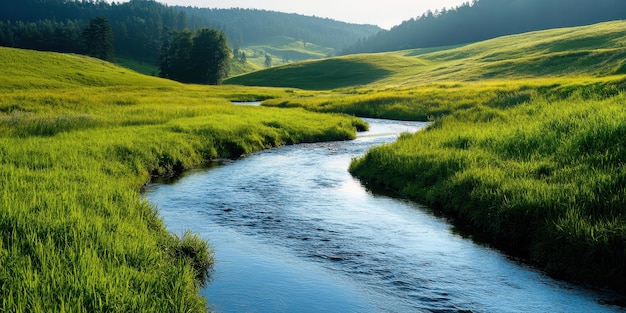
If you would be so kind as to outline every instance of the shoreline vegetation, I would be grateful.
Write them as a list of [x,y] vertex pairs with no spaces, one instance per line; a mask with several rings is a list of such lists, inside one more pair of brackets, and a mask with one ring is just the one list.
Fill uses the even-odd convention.
[[[435,49],[418,49],[376,54],[347,56],[334,59],[355,67],[364,76],[372,68],[370,84],[349,86],[344,75],[335,80],[325,80],[319,88],[304,80],[325,68],[321,60],[300,65],[308,75],[299,77],[294,67],[279,67],[249,75],[251,82],[270,81],[276,86],[296,87],[301,86],[323,91],[309,97],[293,96],[265,100],[263,106],[289,108],[299,107],[318,112],[340,112],[362,117],[433,121],[425,131],[400,136],[397,142],[376,148],[351,163],[350,172],[372,189],[385,191],[426,204],[439,214],[443,214],[466,233],[508,253],[519,256],[550,275],[567,280],[626,292],[626,106],[626,36],[623,31],[626,21],[616,21],[587,26],[535,32],[498,38],[473,44]],[[246,85],[248,74],[232,80]],[[288,81],[279,79],[289,73]]]
[[555,277],[626,291],[626,211],[626,172],[623,165],[625,160],[626,94],[621,90],[617,95],[606,97],[597,94],[584,96],[578,94],[559,100],[549,100],[541,96],[532,97],[527,101],[502,108],[482,105],[438,119],[426,130],[417,134],[401,136],[396,143],[373,149],[350,165],[350,172],[370,187],[380,189],[421,202],[450,218],[462,231],[513,255],[520,256]]
[[171,176],[215,158],[237,158],[261,149],[303,142],[353,139],[357,130],[368,127],[363,121],[346,115],[313,113],[301,109],[285,110],[231,105],[230,100],[266,99],[284,94],[284,90],[228,86],[222,87],[187,85],[143,75],[88,57],[0,48],[1,77],[0,92],[0,272],[0,312],[207,312],[208,305],[198,291],[210,275],[213,259],[208,243],[192,233],[172,234],[167,231],[158,215],[158,210],[140,197],[140,189],[154,177]]

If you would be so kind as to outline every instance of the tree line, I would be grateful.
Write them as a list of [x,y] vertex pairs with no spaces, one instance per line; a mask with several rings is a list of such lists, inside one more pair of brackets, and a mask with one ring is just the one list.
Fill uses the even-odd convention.
[[185,14],[151,0],[132,0],[126,3],[119,4],[114,2],[110,4],[102,0],[21,0],[19,1],[0,1],[0,45],[11,47],[49,51],[80,53],[86,53],[87,48],[85,42],[81,40],[82,32],[95,17],[102,17],[107,20],[113,33],[113,46],[116,54],[134,59],[153,63],[157,61],[164,29],[182,30],[187,26]]
[[501,36],[545,29],[586,25],[606,21],[626,18],[626,0],[570,0],[566,2],[558,0],[474,0],[465,3],[455,8],[432,11],[428,11],[419,17],[404,22],[388,31],[383,31],[362,40],[343,50],[342,54],[391,51],[404,49],[421,48],[462,44],[480,41]]
[[102,0],[24,0],[14,1],[2,0],[0,4],[0,45],[5,46],[48,51],[84,53],[86,48],[80,39],[83,30],[94,17],[103,17],[108,21],[112,29],[114,50],[116,55],[152,63],[157,63],[163,42],[169,31],[197,30],[203,28],[215,28],[225,32],[230,43],[235,47],[243,47],[252,43],[267,43],[275,38],[288,37],[340,50],[364,37],[378,32],[380,28],[369,25],[354,25],[327,19],[259,10],[237,9],[207,9],[190,7],[168,6],[152,0],[133,0],[123,3],[109,2]]

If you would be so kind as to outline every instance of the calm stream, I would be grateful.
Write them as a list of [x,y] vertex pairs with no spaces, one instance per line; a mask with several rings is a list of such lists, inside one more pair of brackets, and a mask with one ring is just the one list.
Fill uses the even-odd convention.
[[425,123],[368,120],[372,131],[363,133],[354,141],[298,145],[265,151],[211,169],[193,170],[172,184],[152,184],[144,196],[158,206],[168,228],[177,234],[189,229],[209,240],[216,253],[216,265],[211,281],[203,291],[215,312],[538,312],[626,312],[623,308],[605,305],[614,301],[611,295],[556,281],[487,247],[479,245],[454,233],[448,222],[430,214],[420,205],[370,193],[346,171],[351,159],[364,153],[373,146],[394,141],[401,131],[418,131]]

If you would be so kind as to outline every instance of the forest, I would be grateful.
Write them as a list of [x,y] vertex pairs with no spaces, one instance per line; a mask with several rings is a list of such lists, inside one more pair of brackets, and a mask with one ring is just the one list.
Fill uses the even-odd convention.
[[570,0],[566,2],[559,0],[473,0],[455,8],[428,11],[417,18],[406,21],[388,31],[382,31],[359,42],[343,50],[341,54],[393,51],[406,49],[448,46],[476,42],[501,36],[554,28],[588,25],[605,21],[617,20],[626,18],[626,1],[620,0]]
[[212,28],[224,31],[233,47],[242,47],[253,41],[266,40],[275,37],[288,37],[340,50],[364,37],[374,34],[381,29],[375,26],[349,24],[332,20],[299,15],[257,10],[239,9],[216,10],[187,7],[168,6],[152,0],[134,0],[124,3],[109,2],[101,0],[20,0],[20,1],[0,1],[0,46],[59,52],[85,53],[86,48],[81,38],[82,31],[94,17],[103,17],[110,23],[113,34],[113,42],[115,55],[156,64],[163,41],[167,39],[170,31],[197,30],[204,28]]

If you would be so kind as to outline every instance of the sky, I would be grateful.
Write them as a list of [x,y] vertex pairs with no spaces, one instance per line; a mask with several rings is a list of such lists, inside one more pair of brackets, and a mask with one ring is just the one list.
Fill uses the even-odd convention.
[[470,0],[311,0],[307,1],[285,0],[155,0],[159,2],[170,5],[192,6],[214,8],[251,8],[321,17],[352,23],[365,24],[372,24],[387,29],[400,24],[404,21],[421,15],[428,10],[434,11],[438,9],[455,7]]

